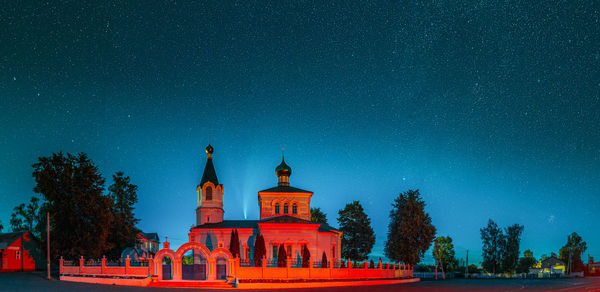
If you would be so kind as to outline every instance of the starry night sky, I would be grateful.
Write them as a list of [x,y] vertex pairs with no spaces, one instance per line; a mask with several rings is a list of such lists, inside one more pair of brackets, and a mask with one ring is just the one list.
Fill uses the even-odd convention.
[[6,230],[13,207],[33,196],[32,164],[40,157],[59,151],[88,153],[108,180],[115,171],[122,170],[139,186],[137,212],[142,230],[167,236],[175,247],[186,241],[188,229],[195,221],[196,187],[202,175],[209,136],[214,147],[214,164],[224,189],[225,219],[258,219],[257,191],[276,185],[274,170],[281,160],[281,149],[284,145],[286,161],[293,169],[291,185],[315,192],[311,205],[327,212],[329,222],[336,226],[337,211],[353,200],[361,200],[378,238],[372,256],[382,256],[391,201],[402,191],[419,188],[439,234],[453,237],[458,259],[469,249],[470,262],[481,261],[480,230],[490,218],[504,227],[517,222],[525,226],[520,250],[533,249],[535,257],[557,251],[576,230],[588,244],[588,253],[600,258],[600,72],[600,5],[595,1],[382,1],[272,1],[209,2],[75,1],[39,3],[6,2],[0,13],[0,218]]

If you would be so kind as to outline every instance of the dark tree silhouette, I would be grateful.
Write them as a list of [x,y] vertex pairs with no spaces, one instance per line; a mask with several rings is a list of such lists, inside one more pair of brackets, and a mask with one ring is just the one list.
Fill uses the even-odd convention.
[[112,208],[113,222],[108,239],[113,247],[108,253],[107,256],[112,259],[116,259],[120,257],[122,251],[127,247],[134,246],[136,242],[136,236],[139,231],[136,226],[140,220],[136,218],[133,212],[134,206],[138,201],[137,194],[138,187],[130,182],[130,177],[119,171],[112,176],[113,184],[108,187],[109,192],[108,196],[112,202]]
[[328,260],[325,252],[323,252],[321,262],[321,268],[327,268],[328,266]]
[[100,174],[98,169],[85,153],[75,155],[67,154],[66,156],[59,152],[47,157],[40,157],[37,163],[33,165],[33,176],[36,182],[35,192],[43,195],[47,202],[47,210],[51,213],[50,224],[54,236],[51,236],[51,254],[55,257],[63,256],[72,259],[81,256],[99,258],[113,247],[107,240],[113,219],[111,214],[112,204],[111,199],[102,194],[104,190],[104,180]]
[[303,245],[302,252],[302,267],[304,268],[308,268],[309,266],[309,261],[311,256],[309,251],[306,245]]
[[277,260],[277,266],[280,267],[286,267],[286,263],[287,259],[285,248],[283,244],[279,245]]
[[504,242],[504,236],[501,229],[491,218],[488,222],[488,226],[480,230],[482,242],[482,251],[483,261],[482,265],[485,270],[494,274],[501,271],[502,255],[503,248]]
[[520,248],[520,244],[521,236],[525,227],[519,224],[515,224],[506,228],[505,229],[504,242],[502,246],[502,271],[507,272],[513,274],[515,271],[519,260]]
[[256,238],[254,246],[254,262],[256,267],[258,267],[262,266],[262,260],[263,256],[266,256],[266,248],[265,244],[264,237],[259,233]]
[[394,200],[390,214],[390,221],[388,228],[387,240],[385,244],[385,255],[392,260],[396,261],[400,261],[414,266],[423,258],[424,254],[429,248],[435,236],[436,230],[432,224],[429,214],[425,212],[425,203],[422,199],[418,190],[410,190],[404,193],[400,193],[398,197]]
[[572,234],[568,236],[567,243],[559,251],[559,258],[567,264],[567,272],[580,272],[584,270],[585,266],[582,261],[581,256],[587,249],[587,244],[575,231]]
[[338,224],[339,222],[340,229],[343,233],[342,238],[342,257],[347,259],[356,260],[365,260],[370,252],[375,242],[375,235],[370,223],[370,219],[366,214],[362,206],[358,201],[355,201],[346,205],[345,208],[339,211]]
[[239,237],[237,229],[233,230],[232,228],[232,231],[230,241],[230,247],[229,249],[234,258],[240,256],[240,248]]
[[310,209],[311,213],[311,221],[317,223],[322,223],[327,224],[327,218],[325,213],[320,210],[322,209],[318,208],[312,208]]

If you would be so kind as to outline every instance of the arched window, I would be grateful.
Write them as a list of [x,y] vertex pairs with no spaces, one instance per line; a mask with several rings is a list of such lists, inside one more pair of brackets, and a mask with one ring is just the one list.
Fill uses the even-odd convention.
[[206,200],[208,201],[212,200],[212,189],[211,187],[207,187],[206,190]]
[[289,208],[288,203],[285,203],[284,206],[284,214],[288,214],[288,210]]
[[297,214],[297,205],[295,202],[292,206],[292,212],[293,214]]
[[280,205],[281,204],[277,203],[275,205],[275,214],[279,214],[280,212]]

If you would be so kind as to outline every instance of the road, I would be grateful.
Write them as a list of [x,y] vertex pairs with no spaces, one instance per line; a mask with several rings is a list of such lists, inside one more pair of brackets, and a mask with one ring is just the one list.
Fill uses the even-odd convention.
[[[510,280],[458,279],[443,281],[426,281],[395,285],[368,286],[301,289],[275,289],[269,291],[313,291],[317,292],[332,291],[336,292],[349,291],[448,291],[573,291],[600,291],[600,276],[581,279],[559,279],[537,280]],[[44,274],[40,272],[25,272],[21,273],[0,273],[0,291],[84,291],[89,292],[102,291],[189,291],[194,289],[155,288],[133,287],[66,282],[57,280],[48,281],[44,278]],[[214,290],[209,291],[233,291],[231,290]],[[234,291],[244,291],[239,288]],[[258,291],[256,290],[244,290],[248,291]]]

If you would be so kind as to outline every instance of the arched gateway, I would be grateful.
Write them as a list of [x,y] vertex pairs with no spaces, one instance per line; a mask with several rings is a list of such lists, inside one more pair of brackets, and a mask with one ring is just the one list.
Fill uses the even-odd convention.
[[[233,264],[233,257],[229,250],[222,248],[215,248],[212,252],[203,244],[196,242],[188,242],[178,248],[176,253],[167,246],[157,252],[154,258],[154,274],[158,276],[159,281],[174,280],[209,280],[226,279],[227,276],[232,274]],[[188,251],[193,251],[190,257]],[[170,262],[165,260],[170,258]]]

